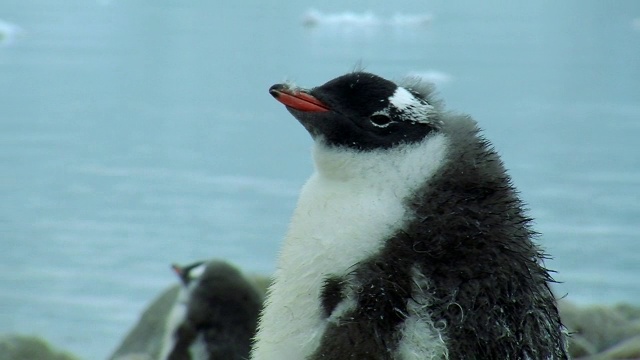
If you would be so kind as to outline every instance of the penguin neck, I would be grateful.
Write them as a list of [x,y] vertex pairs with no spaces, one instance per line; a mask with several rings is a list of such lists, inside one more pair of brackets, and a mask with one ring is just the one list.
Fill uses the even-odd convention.
[[448,144],[447,138],[442,134],[429,136],[419,142],[402,144],[387,149],[359,150],[341,146],[335,146],[327,145],[321,138],[315,141],[313,148],[313,156],[316,176],[325,181],[335,183],[336,186],[344,186],[347,182],[354,185],[349,187],[356,191],[364,192],[393,190],[399,197],[404,198],[423,185],[437,172],[446,157]]
[[[374,254],[384,242],[390,236],[412,217],[408,199],[426,186],[437,173],[447,158],[448,140],[443,133],[426,138],[418,143],[402,144],[393,148],[370,151],[360,151],[342,147],[331,147],[320,141],[314,145],[313,156],[315,163],[315,172],[302,189],[283,248],[281,259],[286,262],[291,261],[294,268],[301,264],[300,256],[306,256],[311,246],[317,246],[318,256],[327,255],[331,260],[321,260],[330,268],[341,263],[339,267],[353,266],[364,254]],[[320,265],[316,272],[322,273]],[[290,249],[295,255],[290,257]]]

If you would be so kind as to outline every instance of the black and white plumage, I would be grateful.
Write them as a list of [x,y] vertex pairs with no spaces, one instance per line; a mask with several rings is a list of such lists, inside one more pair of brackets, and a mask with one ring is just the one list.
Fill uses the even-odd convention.
[[318,360],[359,359],[567,359],[566,338],[549,284],[552,280],[542,261],[544,255],[535,243],[529,219],[497,153],[480,134],[475,122],[468,117],[444,112],[431,96],[430,88],[414,81],[397,84],[369,73],[354,71],[308,91],[288,84],[275,85],[269,90],[310,133],[314,141],[313,152],[315,171],[303,188],[279,257],[277,270],[266,301],[252,355],[253,360],[292,359]]
[[162,359],[171,360],[240,360],[248,358],[252,339],[256,331],[258,317],[262,304],[262,296],[253,284],[242,275],[240,271],[226,262],[214,260],[206,262],[198,262],[184,267],[173,265],[174,270],[180,278],[183,284],[177,306],[184,306],[184,309],[178,310],[180,321],[167,342],[168,346]]

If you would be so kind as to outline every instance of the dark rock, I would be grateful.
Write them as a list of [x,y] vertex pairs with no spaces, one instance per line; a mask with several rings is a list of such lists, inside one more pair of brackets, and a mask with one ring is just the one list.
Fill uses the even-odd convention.
[[138,322],[127,335],[123,341],[109,358],[111,360],[152,360],[158,358],[162,347],[162,343],[165,330],[166,318],[175,302],[179,291],[179,285],[175,285],[167,289],[157,297],[143,313]]
[[46,341],[34,336],[16,335],[5,335],[0,338],[0,360],[78,360],[78,358],[68,353],[53,349]]
[[607,360],[612,359],[640,359],[640,335],[636,336],[623,341],[611,348],[593,358],[594,360],[597,359]]
[[559,303],[559,308],[563,322],[567,327],[571,334],[569,349],[571,356],[576,359],[587,359],[591,360],[602,359],[640,359],[640,355],[636,351],[640,350],[640,308],[629,305],[603,306],[597,305],[582,307],[572,304],[564,300]]

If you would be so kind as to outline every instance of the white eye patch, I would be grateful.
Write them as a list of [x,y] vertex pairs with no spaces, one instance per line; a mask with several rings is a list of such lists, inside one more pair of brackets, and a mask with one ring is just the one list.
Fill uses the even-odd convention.
[[404,115],[403,117],[408,121],[429,123],[429,117],[435,108],[423,100],[416,97],[409,91],[406,88],[398,86],[393,95],[388,98],[390,106],[400,113]]
[[393,95],[389,98],[389,102],[395,107],[399,110],[403,110],[407,107],[414,105],[417,103],[419,103],[415,96],[409,92],[409,91],[402,87],[397,87]]
[[193,280],[196,279],[197,279],[202,276],[206,268],[206,264],[202,264],[190,270],[189,275],[189,279]]

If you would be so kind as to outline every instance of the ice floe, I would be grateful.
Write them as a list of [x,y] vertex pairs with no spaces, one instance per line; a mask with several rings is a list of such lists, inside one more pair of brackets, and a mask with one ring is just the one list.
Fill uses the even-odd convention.
[[305,27],[331,26],[366,27],[389,26],[397,27],[418,26],[426,26],[430,24],[432,20],[432,15],[424,13],[420,14],[409,14],[397,13],[389,17],[377,15],[371,11],[360,12],[362,13],[348,11],[336,13],[324,13],[315,9],[310,9],[303,15],[302,22]]
[[0,46],[6,46],[10,45],[15,42],[16,39],[23,34],[22,28],[17,25],[11,23],[0,19]]
[[444,72],[436,70],[423,70],[421,71],[412,71],[407,74],[407,77],[419,79],[423,81],[435,84],[437,86],[442,86],[452,81],[452,76]]

